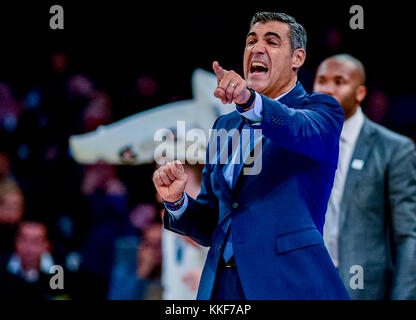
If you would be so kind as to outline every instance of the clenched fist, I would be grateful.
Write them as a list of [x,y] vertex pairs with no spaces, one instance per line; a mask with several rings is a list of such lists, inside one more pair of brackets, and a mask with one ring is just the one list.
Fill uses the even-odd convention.
[[188,176],[185,172],[183,166],[180,161],[176,160],[163,166],[162,166],[155,171],[153,175],[153,181],[156,188],[162,199],[168,202],[175,202],[179,200],[183,193],[185,189],[188,180]]

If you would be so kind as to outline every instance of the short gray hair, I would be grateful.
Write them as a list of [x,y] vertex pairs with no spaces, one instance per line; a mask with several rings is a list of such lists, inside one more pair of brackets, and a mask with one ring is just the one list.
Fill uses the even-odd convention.
[[289,40],[290,38],[292,52],[299,48],[306,50],[307,34],[305,28],[300,24],[291,16],[284,13],[270,12],[257,12],[253,17],[250,24],[250,29],[256,23],[264,23],[272,21],[278,21],[286,23],[289,25]]

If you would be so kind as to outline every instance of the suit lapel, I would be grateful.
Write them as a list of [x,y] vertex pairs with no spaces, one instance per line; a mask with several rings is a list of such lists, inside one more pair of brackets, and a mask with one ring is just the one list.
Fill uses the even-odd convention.
[[[244,179],[244,174],[241,174],[241,172],[246,165],[243,160],[243,162],[236,168],[238,171],[238,175],[236,175],[236,180],[234,186],[235,186],[233,190],[234,194],[238,194],[240,192]],[[264,156],[264,150],[265,140],[264,135],[261,140],[261,141],[257,142],[257,144],[254,142],[253,148],[250,145],[250,154],[252,154],[254,148],[256,148],[258,147],[262,149],[262,153]],[[256,145],[261,143],[262,144],[258,146]]]
[[289,92],[281,98],[278,101],[284,104],[288,105],[288,107],[293,108],[301,107],[301,105],[293,102],[297,100],[304,98],[307,94],[301,83],[298,81],[295,87]]
[[[367,167],[370,152],[373,146],[375,135],[374,136],[375,131],[374,130],[369,123],[368,119],[365,116],[363,126],[357,140],[355,148],[353,152],[349,166],[348,172],[345,183],[344,190],[341,203],[340,218],[339,225],[340,231],[343,226],[347,217],[348,211],[356,185],[361,179],[362,173]],[[354,165],[356,163],[361,163],[364,165],[362,167]]]
[[215,183],[215,184],[220,191],[217,195],[220,199],[221,201],[229,203],[232,201],[231,196],[232,192],[228,185],[228,184],[225,179],[221,168],[221,165],[215,165],[214,172],[214,178],[219,183]]
[[[218,186],[221,190],[220,194],[223,197],[222,200],[227,202],[231,202],[231,197],[232,191],[229,187],[224,177],[223,172],[223,166],[225,165],[218,162],[214,165],[215,179],[219,180]],[[244,122],[241,116],[236,112],[232,118],[231,118],[224,129],[228,131],[228,130],[237,128],[240,133],[244,125]],[[228,149],[219,147],[222,149],[217,150],[217,152],[224,152]],[[217,159],[219,160],[221,158],[221,154]]]

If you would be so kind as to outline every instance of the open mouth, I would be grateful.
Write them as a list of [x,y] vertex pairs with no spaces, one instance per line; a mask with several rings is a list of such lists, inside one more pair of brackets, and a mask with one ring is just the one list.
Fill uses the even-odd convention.
[[253,74],[264,74],[268,72],[269,70],[268,66],[265,64],[261,62],[257,61],[253,61],[251,64],[250,69],[250,73]]

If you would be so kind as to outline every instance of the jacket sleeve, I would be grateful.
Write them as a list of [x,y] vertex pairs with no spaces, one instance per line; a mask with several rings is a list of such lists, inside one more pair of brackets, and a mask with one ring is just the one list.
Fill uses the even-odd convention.
[[392,160],[389,165],[388,172],[388,184],[389,200],[391,212],[394,260],[394,271],[391,295],[390,299],[416,299],[416,198],[416,153],[414,145],[410,140],[407,140],[398,146],[394,152]]
[[[166,229],[189,237],[198,243],[203,246],[210,246],[212,235],[217,225],[219,216],[218,199],[214,194],[212,188],[210,176],[211,174],[211,166],[208,161],[209,155],[209,144],[206,159],[206,163],[202,172],[202,181],[201,190],[196,199],[194,199],[188,195],[188,205],[181,217],[177,220],[173,218],[165,208],[164,221],[164,225]],[[214,129],[218,121],[219,117],[214,124]]]
[[336,162],[338,158],[339,139],[343,124],[344,116],[342,109],[338,102],[332,97],[325,94],[317,94],[306,97],[298,103],[302,104],[293,108],[288,106],[278,101],[273,100],[261,95],[263,104],[263,121],[260,127],[264,136],[268,138],[276,144],[288,150],[302,154],[315,160],[321,162]]

